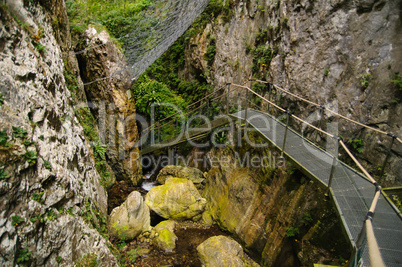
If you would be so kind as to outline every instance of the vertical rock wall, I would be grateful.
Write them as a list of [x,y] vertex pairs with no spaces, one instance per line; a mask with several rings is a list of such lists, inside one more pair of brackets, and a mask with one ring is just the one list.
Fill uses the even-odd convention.
[[[400,112],[402,112],[402,91],[392,82],[397,72],[402,73],[402,44],[401,1],[352,1],[336,0],[316,1],[312,0],[292,1],[233,1],[234,16],[226,24],[220,16],[208,24],[202,32],[192,38],[186,50],[186,66],[181,72],[183,77],[190,79],[198,72],[204,73],[208,80],[218,88],[229,82],[240,84],[249,84],[248,79],[254,77],[272,82],[297,94],[369,126],[402,136]],[[366,167],[375,173],[384,161],[391,140],[389,136],[366,130],[359,126],[335,118],[328,112],[325,119],[334,127],[327,130],[347,140],[363,140],[362,144],[348,144],[353,149],[354,145],[359,146],[360,153],[356,150],[356,154]],[[402,144],[394,144],[389,165],[381,184],[400,184],[402,173],[401,162]],[[313,123],[319,111],[304,103],[284,96],[282,103],[284,108],[288,108],[301,117]],[[216,45],[216,55],[211,67],[204,57],[213,38]]]
[[0,183],[0,266],[13,266],[17,263],[32,266],[71,266],[85,257],[95,259],[103,266],[112,266],[117,265],[116,259],[109,250],[107,241],[101,235],[107,213],[107,199],[105,190],[99,183],[99,176],[95,168],[94,157],[89,144],[84,137],[83,129],[75,116],[70,93],[65,85],[63,61],[69,48],[68,22],[63,1],[46,1],[44,6],[30,1],[25,6],[23,11],[30,20],[34,22],[38,30],[24,21],[15,19],[15,14],[2,4],[0,8],[0,91],[4,99],[0,107],[0,129],[2,136],[0,147],[0,163],[2,175]]

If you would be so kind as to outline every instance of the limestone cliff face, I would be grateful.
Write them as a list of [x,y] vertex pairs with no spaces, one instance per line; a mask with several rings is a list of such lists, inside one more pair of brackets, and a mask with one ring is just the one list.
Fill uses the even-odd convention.
[[[346,237],[342,238],[340,223],[329,201],[325,201],[324,192],[316,183],[303,178],[301,174],[286,166],[278,168],[272,167],[253,168],[249,166],[242,167],[238,160],[243,160],[245,155],[240,152],[240,157],[228,149],[214,150],[208,153],[210,158],[215,158],[216,165],[209,171],[203,195],[207,200],[207,213],[223,228],[234,234],[241,242],[249,253],[264,266],[312,266],[312,263],[321,262],[329,263],[340,256],[344,258],[348,257]],[[271,157],[271,164],[274,164],[269,149],[257,150],[247,148],[251,160],[255,156],[267,159]],[[270,159],[263,164],[270,165]]]
[[98,33],[95,28],[89,27],[86,31],[83,37],[85,41],[81,43],[74,49],[78,51],[77,55],[80,71],[81,78],[85,84],[83,90],[79,95],[86,97],[78,100],[83,103],[88,103],[98,122],[98,131],[102,142],[107,145],[108,149],[107,154],[108,158],[108,162],[117,178],[131,180],[135,185],[141,180],[138,147],[135,145],[138,140],[138,134],[135,115],[135,104],[134,100],[131,96],[130,89],[131,82],[125,58],[121,50],[115,45],[106,31]]
[[2,5],[0,9],[0,90],[3,100],[0,106],[0,129],[1,133],[0,154],[1,177],[0,184],[0,204],[1,208],[0,221],[0,266],[14,266],[18,263],[33,266],[71,266],[76,262],[85,257],[95,258],[105,266],[117,265],[116,259],[108,249],[108,243],[94,227],[101,229],[105,221],[107,206],[105,189],[99,184],[99,176],[95,168],[94,157],[89,144],[84,137],[83,129],[75,116],[70,93],[65,84],[63,58],[68,48],[68,22],[63,1],[46,1],[44,6],[28,1],[24,8],[24,13],[36,26],[29,25],[22,18],[18,24],[13,17],[13,9],[8,10]]
[[[248,79],[255,77],[272,82],[312,101],[334,110],[348,117],[381,130],[402,136],[401,119],[398,115],[402,112],[401,97],[401,90],[391,82],[397,72],[402,73],[402,43],[401,2],[396,0],[386,1],[361,0],[357,1],[334,0],[320,1],[305,0],[299,1],[259,1],[233,1],[234,15],[228,24],[219,18],[206,26],[202,32],[191,39],[186,51],[186,66],[181,72],[183,77],[190,79],[193,73],[204,73],[217,88],[228,82],[240,84],[249,84]],[[363,152],[357,156],[369,169],[376,170],[383,162],[391,140],[388,136],[365,130],[358,126],[337,119],[327,113],[326,118],[334,127],[329,131],[346,139],[363,139]],[[386,171],[385,180],[380,182],[387,184],[396,184],[401,182],[402,170],[400,163],[402,152],[402,144],[393,145],[390,164]],[[306,104],[284,96],[283,106],[292,110],[299,116],[313,122],[318,110]],[[213,38],[216,46],[216,53],[214,63],[210,67],[204,57]],[[262,55],[264,51],[271,51],[270,55]]]

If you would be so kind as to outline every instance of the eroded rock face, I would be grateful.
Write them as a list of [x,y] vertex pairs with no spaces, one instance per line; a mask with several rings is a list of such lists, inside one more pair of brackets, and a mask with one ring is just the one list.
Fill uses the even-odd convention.
[[158,173],[157,180],[160,184],[165,184],[165,181],[169,178],[174,178],[172,177],[187,179],[193,182],[195,185],[200,184],[205,180],[203,173],[198,169],[197,168],[187,167],[181,166],[169,165],[165,167]]
[[215,236],[208,239],[201,244],[197,248],[197,252],[200,260],[203,266],[208,267],[213,267],[218,266],[227,267],[260,266],[248,258],[247,259],[240,244],[228,237],[224,236]]
[[[185,67],[180,71],[181,77],[191,80],[199,73],[207,74],[207,80],[219,88],[230,82],[249,86],[249,77],[255,77],[272,82],[296,94],[340,113],[357,121],[402,137],[402,118],[396,114],[402,114],[401,96],[399,88],[390,82],[397,72],[402,73],[402,44],[400,40],[402,33],[400,7],[400,0],[318,1],[297,0],[266,1],[238,1],[233,7],[233,16],[229,23],[224,23],[221,17],[208,24],[202,32],[192,37],[185,53]],[[324,129],[337,136],[343,136],[345,140],[352,139],[364,139],[362,153],[355,152],[362,163],[369,169],[377,170],[383,163],[392,137],[365,130],[359,126],[341,120],[339,126],[332,113],[327,112],[325,116]],[[282,96],[281,107],[293,110],[295,114],[311,123],[318,123],[320,110],[286,96]],[[393,146],[393,153],[382,184],[399,185],[402,181],[402,169],[400,163],[402,152],[402,144],[398,143]],[[216,45],[216,55],[212,66],[208,66],[205,55],[213,37]],[[256,62],[264,59],[255,56],[255,49],[262,51],[274,51],[266,62],[257,66]],[[318,142],[322,141],[312,129],[304,128],[304,134]],[[238,93],[246,94],[244,90],[232,87],[231,98],[234,103],[238,100]],[[368,80],[367,86],[362,86],[362,80]],[[262,94],[268,97],[267,88]],[[303,125],[294,125],[300,129]],[[253,70],[253,65],[258,67]]]
[[[98,129],[100,137],[103,143],[107,145],[108,151],[107,150],[108,161],[117,179],[130,179],[136,186],[141,180],[138,148],[136,144],[138,140],[138,135],[135,114],[135,104],[130,92],[131,80],[129,74],[125,70],[127,67],[125,58],[122,52],[115,45],[106,31],[98,33],[95,28],[89,27],[85,32],[85,39],[84,45],[76,48],[76,49],[85,51],[77,56],[81,72],[81,77],[84,83],[86,99],[94,114],[98,122]],[[85,49],[90,46],[92,49]]]
[[155,226],[153,230],[157,233],[157,235],[153,240],[154,244],[158,247],[166,252],[171,252],[175,249],[176,245],[175,243],[178,238],[177,237],[174,233],[175,223],[176,225],[175,221],[171,220],[167,220],[160,223],[156,226]]
[[[288,258],[290,262],[300,262],[304,265],[331,257],[329,251],[334,249],[340,254],[344,253],[344,258],[348,257],[346,249],[348,242],[345,236],[343,240],[339,235],[341,227],[331,203],[324,200],[323,191],[318,185],[303,178],[292,176],[283,168],[274,169],[270,168],[253,169],[243,168],[233,160],[229,165],[223,160],[224,164],[212,168],[209,172],[203,195],[207,200],[206,212],[202,215],[209,221],[209,215],[222,228],[234,234],[241,240],[241,244],[264,266],[285,266],[280,263],[284,258]],[[288,229],[296,225],[301,233],[293,238],[303,241],[303,252],[298,255],[290,253],[286,254],[288,248],[287,241]],[[208,155],[217,159],[222,158],[232,157],[228,151],[213,149]],[[307,213],[311,215],[312,220],[301,224]],[[259,156],[268,155],[261,151],[255,152]],[[248,152],[252,149],[243,148]]]
[[201,215],[205,208],[206,204],[206,200],[202,198],[198,191],[192,182],[186,179],[174,178],[169,178],[164,185],[153,187],[148,193],[145,198],[145,203],[160,216],[167,219],[182,220],[190,219],[197,220],[201,218]]
[[150,221],[150,212],[148,206],[144,204],[143,198],[138,191],[133,191],[127,198],[125,202],[120,206],[114,209],[110,215],[110,220],[109,224],[110,230],[110,234],[118,238],[124,236],[128,239],[133,239],[143,232],[151,230]]
[[[33,36],[17,23],[4,7],[0,7],[0,91],[5,101],[0,107],[0,129],[7,140],[0,144],[0,160],[2,172],[6,174],[0,181],[0,240],[0,266],[15,266],[17,257],[26,249],[30,253],[29,264],[33,266],[58,266],[57,257],[61,257],[61,263],[68,267],[72,265],[87,254],[94,254],[103,266],[117,266],[117,261],[108,248],[108,242],[93,227],[99,227],[107,215],[106,210],[107,206],[105,189],[98,183],[100,178],[95,168],[92,151],[89,144],[84,137],[83,129],[75,116],[71,103],[71,95],[66,87],[63,75],[64,68],[62,54],[48,22],[52,21],[51,14],[40,6],[28,1],[24,10],[25,14],[42,27],[41,36]],[[63,10],[66,19],[64,1],[57,2],[59,12]]]

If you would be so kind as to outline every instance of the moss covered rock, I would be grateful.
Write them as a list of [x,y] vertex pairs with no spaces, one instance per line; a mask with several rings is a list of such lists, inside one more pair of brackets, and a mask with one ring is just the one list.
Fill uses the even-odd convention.
[[153,244],[166,252],[172,252],[175,248],[176,244],[175,243],[178,237],[174,234],[175,222],[171,220],[167,220],[160,223],[156,226],[155,226],[154,230],[158,235],[154,238],[153,242],[155,243]]
[[223,267],[228,266],[232,267],[249,266],[260,266],[249,258],[247,256],[243,251],[242,246],[232,239],[228,237],[224,236],[215,236],[208,239],[201,244],[197,248],[197,252],[201,262],[203,266],[208,267],[212,267],[219,266]]
[[157,177],[158,182],[161,184],[165,184],[165,181],[169,178],[174,178],[172,177],[187,179],[192,181],[196,186],[201,183],[205,180],[204,175],[199,169],[190,167],[178,166],[173,165],[169,165],[165,167],[159,172],[159,173]]
[[143,198],[138,191],[133,191],[122,205],[114,209],[113,210],[110,216],[109,227],[110,225],[110,234],[115,237],[122,238],[123,236],[127,239],[132,239],[138,236],[141,232],[146,231],[150,231],[151,228],[150,223],[150,212],[148,206],[144,204]]
[[202,214],[205,209],[206,201],[199,193],[192,182],[186,179],[174,178],[169,178],[164,185],[153,187],[148,193],[145,198],[145,202],[148,206],[151,209],[160,216],[167,219],[182,220],[197,218],[201,218],[200,214]]

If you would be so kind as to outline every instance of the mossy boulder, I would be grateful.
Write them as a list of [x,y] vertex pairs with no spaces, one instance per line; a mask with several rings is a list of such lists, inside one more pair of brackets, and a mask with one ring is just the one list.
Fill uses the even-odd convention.
[[139,235],[142,232],[151,230],[150,221],[150,211],[147,205],[144,204],[143,198],[138,191],[133,191],[127,198],[125,202],[121,206],[114,208],[111,214],[109,222],[110,234],[111,235],[117,238],[121,238],[123,235],[127,240],[133,239]]
[[173,165],[169,165],[165,167],[158,173],[157,180],[161,185],[165,184],[166,180],[173,177],[186,179],[191,180],[198,188],[198,185],[202,183],[205,179],[204,175],[199,169],[191,167],[177,166]]
[[260,266],[250,259],[243,251],[242,246],[232,239],[228,237],[224,236],[215,236],[208,239],[201,244],[197,248],[197,253],[201,262],[203,266],[208,267],[213,267],[218,266],[225,267],[225,266],[229,267]]
[[154,230],[157,234],[155,238],[153,239],[154,245],[163,250],[166,252],[172,252],[175,248],[176,244],[175,243],[178,237],[174,234],[175,222],[171,220],[167,220],[160,223],[156,226],[155,225]]
[[186,179],[176,178],[169,178],[164,185],[153,187],[148,193],[145,198],[145,202],[148,206],[151,209],[160,216],[167,219],[182,220],[201,218],[201,215],[205,209],[206,201],[198,192],[192,181]]

